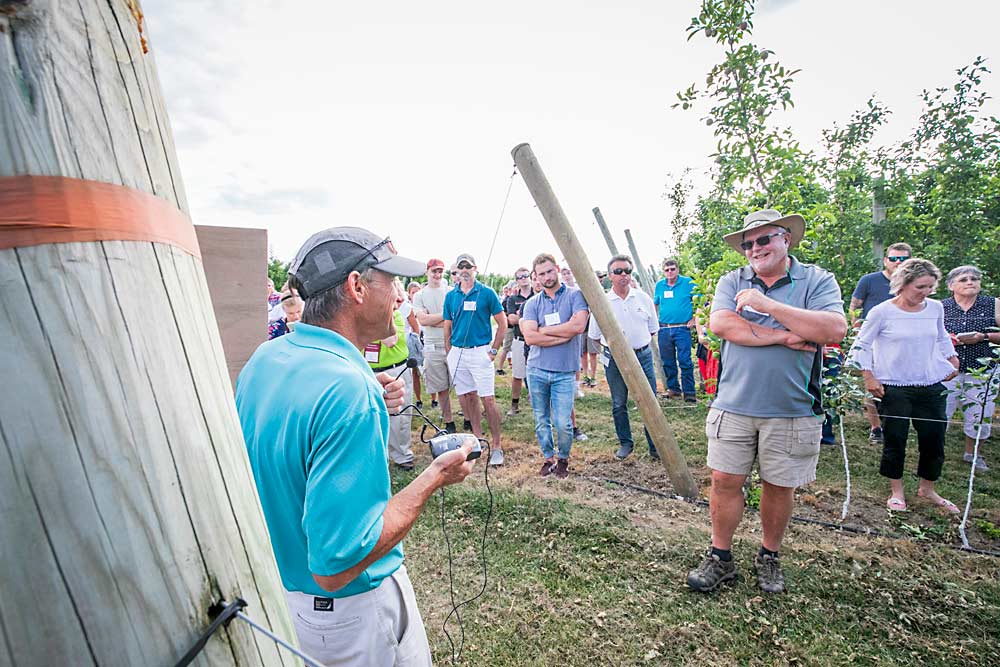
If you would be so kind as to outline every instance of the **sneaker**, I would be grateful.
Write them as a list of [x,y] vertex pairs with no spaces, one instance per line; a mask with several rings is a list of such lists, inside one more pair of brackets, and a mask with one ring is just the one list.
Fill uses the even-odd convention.
[[589,439],[587,435],[581,431],[578,427],[574,427],[573,432],[574,440],[582,442]]
[[649,456],[652,461],[656,462],[660,461],[660,457],[658,452],[654,449],[649,450]]
[[399,463],[394,462],[393,465],[397,468],[403,471],[408,472],[413,471],[415,467],[413,462]]
[[680,392],[672,390],[668,390],[665,395],[666,398],[670,399],[677,398],[683,395]]
[[628,445],[622,444],[619,449],[615,454],[615,458],[621,460],[626,458],[633,453],[633,445]]
[[558,458],[557,462],[553,471],[554,476],[561,479],[564,479],[568,477],[568,459]]
[[515,405],[512,404],[511,408],[506,412],[506,416],[512,417],[517,415],[519,412],[519,406]]
[[692,590],[705,593],[715,591],[721,584],[735,580],[738,576],[738,571],[734,560],[723,561],[709,550],[705,557],[697,567],[688,573],[687,584]]
[[685,394],[683,400],[687,403],[696,403],[697,399],[695,395],[693,394]]
[[580,398],[581,399],[585,397],[585,395],[580,386],[577,386],[576,393],[576,398]]
[[[985,472],[989,470],[989,468],[986,463],[982,456],[975,456],[975,470]],[[963,461],[967,463],[973,463],[973,454],[965,453],[963,455]]]
[[463,431],[467,433],[471,433],[472,431],[472,426],[471,422],[467,419],[466,418],[463,422]]
[[551,460],[546,460],[542,463],[539,475],[542,477],[546,477],[553,473],[555,469],[555,465]]
[[447,422],[445,425],[445,431],[450,434],[458,432],[457,431],[454,421],[450,421],[452,422]]
[[884,438],[883,431],[881,427],[875,427],[870,430],[869,441],[874,444],[884,444]]
[[757,573],[757,580],[759,588],[766,593],[779,593],[784,592],[785,588],[784,576],[781,569],[779,558],[771,555],[763,555],[759,553],[754,557],[754,566]]
[[597,386],[597,382],[596,378],[589,378],[588,386],[592,388],[598,387]]
[[504,456],[502,449],[497,448],[492,450],[490,455],[489,464],[491,466],[498,466],[503,465],[505,461]]
[[497,368],[496,371],[496,375],[502,376],[506,375],[506,372],[501,368]]
[[439,405],[438,401],[436,400],[432,400],[431,405],[432,408],[437,408]]
[[422,409],[423,407],[423,403],[421,400],[417,400],[415,404],[415,405],[418,409]]

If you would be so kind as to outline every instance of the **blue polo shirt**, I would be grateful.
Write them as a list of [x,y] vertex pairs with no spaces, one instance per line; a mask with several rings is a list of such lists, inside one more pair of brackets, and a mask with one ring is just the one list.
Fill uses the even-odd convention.
[[286,590],[327,597],[346,597],[374,589],[403,563],[402,545],[398,545],[343,588],[332,594],[317,586],[311,574],[333,575],[355,566],[371,552],[383,532],[383,512],[391,496],[387,449],[389,422],[381,387],[359,350],[337,332],[299,322],[293,332],[259,346],[236,380],[236,403],[248,454],[282,582]]
[[[564,284],[556,292],[553,298],[549,297],[544,290],[529,298],[523,305],[522,321],[535,321],[542,332],[546,326],[568,323],[575,313],[590,311],[581,291],[576,288],[570,288]],[[527,367],[554,372],[575,372],[580,369],[581,337],[576,336],[566,343],[549,347],[530,346],[527,362]]]
[[474,285],[468,294],[463,293],[459,285],[446,295],[443,308],[443,319],[452,321],[451,346],[463,348],[474,347],[490,344],[493,336],[491,317],[502,311],[502,306],[496,292],[478,281],[474,281]]
[[653,300],[658,309],[659,324],[685,324],[693,318],[692,296],[697,295],[697,288],[694,281],[690,277],[679,275],[676,284],[671,287],[665,278],[658,281],[655,287]]

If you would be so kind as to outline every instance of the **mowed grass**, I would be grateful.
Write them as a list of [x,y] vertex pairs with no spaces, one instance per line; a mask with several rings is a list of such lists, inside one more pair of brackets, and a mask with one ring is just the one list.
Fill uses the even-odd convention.
[[[488,579],[486,595],[462,608],[465,636],[462,665],[761,665],[784,664],[823,665],[1000,665],[1000,559],[954,551],[940,544],[957,544],[957,521],[913,500],[914,511],[890,521],[884,509],[887,486],[877,472],[880,449],[869,444],[863,418],[848,421],[848,448],[855,496],[846,522],[911,536],[912,540],[867,537],[793,524],[782,547],[789,592],[765,597],[756,588],[750,560],[760,541],[759,520],[749,513],[738,531],[734,552],[743,574],[736,585],[709,596],[688,592],[684,580],[710,541],[707,509],[601,483],[607,477],[666,492],[672,490],[662,466],[647,459],[637,411],[633,420],[637,454],[622,463],[612,459],[617,446],[605,384],[577,402],[577,420],[590,439],[574,446],[569,480],[537,479],[538,454],[529,403],[523,398],[522,414],[504,420],[504,443],[509,465],[489,472],[494,501],[486,548]],[[451,608],[447,555],[438,496],[434,498],[405,542],[408,563],[437,664],[451,664],[451,647],[440,626]],[[452,545],[457,602],[474,596],[483,584],[479,551],[489,500],[480,466],[472,479],[446,493],[445,520]],[[798,493],[797,513],[832,521],[839,518],[844,489],[843,462],[839,448],[823,448],[817,482]],[[696,478],[706,489],[704,407],[674,409],[673,401],[663,408]],[[964,503],[968,466],[962,464],[959,433],[951,432],[941,494]],[[976,477],[975,518],[999,525],[996,473]],[[995,550],[1000,542],[969,526],[974,546]],[[504,412],[509,405],[509,376],[498,379],[498,401]],[[448,627],[458,645],[459,629],[453,618]],[[418,445],[418,464],[427,464],[427,453]],[[396,475],[395,484],[405,484],[413,474]],[[916,479],[907,479],[908,490],[915,496]]]

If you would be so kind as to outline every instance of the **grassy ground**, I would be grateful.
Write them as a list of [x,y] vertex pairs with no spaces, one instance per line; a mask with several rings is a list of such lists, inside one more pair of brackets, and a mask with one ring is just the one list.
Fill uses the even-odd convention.
[[[758,520],[749,513],[737,534],[734,552],[744,575],[734,587],[710,596],[689,593],[684,578],[708,544],[708,510],[695,505],[641,493],[600,481],[611,478],[666,492],[671,490],[664,468],[640,453],[622,462],[614,461],[615,439],[605,383],[577,402],[577,422],[591,438],[574,446],[569,480],[536,477],[540,460],[527,401],[520,416],[505,419],[503,436],[508,465],[489,471],[494,505],[486,552],[489,577],[486,595],[464,608],[464,665],[818,664],[1000,665],[1000,559],[957,552],[942,545],[957,543],[956,521],[915,500],[916,478],[907,479],[913,511],[892,520],[883,507],[888,488],[877,473],[879,449],[868,444],[863,419],[849,420],[848,441],[854,495],[847,523],[908,535],[912,540],[872,538],[797,524],[790,529],[783,550],[789,593],[764,598],[755,587],[750,560],[760,540]],[[447,550],[442,534],[440,504],[436,497],[406,541],[407,563],[416,587],[437,664],[451,664],[451,650],[441,625],[450,609]],[[489,501],[481,466],[465,485],[447,491],[446,516],[454,554],[456,600],[468,599],[483,585],[479,546]],[[844,468],[839,448],[823,449],[816,482],[798,493],[796,514],[829,520],[838,520],[844,492]],[[695,476],[706,489],[704,407],[686,408],[666,404],[664,410]],[[992,471],[977,478],[974,517],[990,524],[968,530],[974,546],[1000,551],[1000,540],[987,534],[990,525],[1000,525],[1000,488]],[[961,463],[961,441],[952,432],[940,491],[957,503],[965,500],[968,466]],[[498,399],[505,411],[510,402],[508,378],[498,378]],[[453,619],[448,627],[458,644],[459,629]],[[418,449],[418,463],[427,464],[426,451]],[[394,480],[402,485],[413,476],[405,473]],[[634,434],[642,436],[637,413]]]

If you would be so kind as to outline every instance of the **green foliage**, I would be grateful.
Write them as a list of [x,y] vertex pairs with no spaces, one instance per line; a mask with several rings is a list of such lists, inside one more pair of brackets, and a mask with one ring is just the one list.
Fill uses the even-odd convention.
[[981,519],[974,522],[979,529],[979,530],[992,539],[1000,539],[1000,529],[993,523],[987,520]]
[[273,282],[276,290],[280,290],[287,280],[287,276],[290,265],[290,262],[283,262],[276,257],[272,256],[269,258],[267,270],[268,276]]

